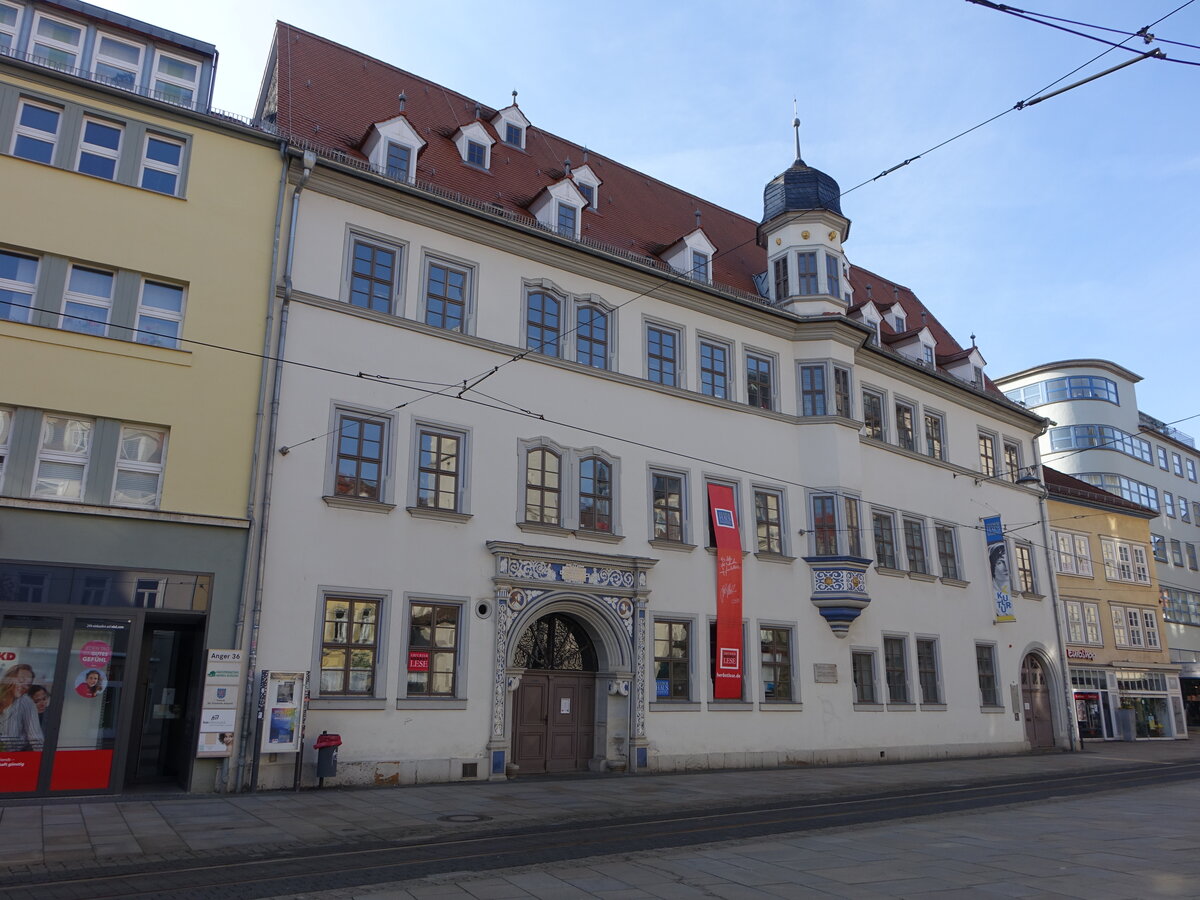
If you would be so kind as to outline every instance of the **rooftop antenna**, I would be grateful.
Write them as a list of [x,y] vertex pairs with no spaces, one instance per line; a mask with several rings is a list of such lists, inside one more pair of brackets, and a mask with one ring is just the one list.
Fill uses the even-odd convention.
[[398,95],[399,108],[399,112],[404,114],[407,98],[406,93],[402,92]]
[[800,134],[800,122],[798,115],[797,101],[795,97],[793,100],[793,123],[796,154],[796,162],[802,165],[804,164],[801,153]]

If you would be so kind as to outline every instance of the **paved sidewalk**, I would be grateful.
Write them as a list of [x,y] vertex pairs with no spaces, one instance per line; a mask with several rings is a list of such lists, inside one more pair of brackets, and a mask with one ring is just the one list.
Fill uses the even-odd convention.
[[680,774],[519,779],[515,781],[375,788],[348,788],[235,795],[164,795],[6,802],[0,812],[0,886],[5,874],[111,866],[131,866],[168,860],[293,853],[308,847],[362,847],[450,834],[458,835],[572,821],[628,818],[655,812],[726,808],[786,801],[881,794],[924,787],[937,788],[978,782],[1138,768],[1155,765],[1200,761],[1200,739],[1186,741],[1089,744],[1080,752],[841,767],[729,771]]

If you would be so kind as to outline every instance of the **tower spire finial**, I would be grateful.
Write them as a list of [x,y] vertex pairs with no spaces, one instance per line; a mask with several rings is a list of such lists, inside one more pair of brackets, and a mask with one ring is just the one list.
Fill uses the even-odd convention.
[[793,100],[793,124],[795,140],[796,156],[796,163],[803,164],[801,152],[800,135],[800,121],[798,117],[797,102],[796,97]]

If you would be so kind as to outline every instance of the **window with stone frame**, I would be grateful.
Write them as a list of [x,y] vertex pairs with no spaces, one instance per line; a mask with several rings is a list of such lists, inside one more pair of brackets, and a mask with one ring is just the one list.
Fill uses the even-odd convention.
[[655,698],[660,701],[667,700],[686,701],[691,699],[690,686],[691,644],[691,622],[685,621],[663,620],[654,621],[654,655],[656,686]]
[[324,695],[374,696],[379,644],[379,618],[381,602],[378,598],[326,596],[323,601],[323,617],[321,651],[320,692]]
[[407,669],[407,696],[454,697],[457,693],[457,680],[461,609],[460,605],[413,601],[409,609],[409,631]]
[[556,526],[562,523],[561,485],[562,469],[562,457],[552,450],[542,447],[527,451],[525,473],[525,522]]
[[792,686],[791,628],[778,626],[760,627],[760,672],[763,688],[763,702],[794,702]]

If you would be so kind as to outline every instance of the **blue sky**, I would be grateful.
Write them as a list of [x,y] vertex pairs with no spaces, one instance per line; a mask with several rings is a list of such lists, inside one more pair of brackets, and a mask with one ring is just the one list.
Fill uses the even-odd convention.
[[[1032,95],[1105,49],[1099,44],[958,0],[757,0],[647,3],[622,1],[573,8],[559,3],[436,3],[207,0],[203,3],[100,0],[104,6],[218,45],[220,57],[214,105],[241,114],[252,112],[276,18],[288,21],[499,107],[518,89],[521,108],[533,123],[755,219],[761,218],[762,187],[793,161],[792,98],[799,99],[804,159],[834,176],[845,190]],[[1200,413],[1199,380],[1187,363],[1197,352],[1198,316],[1189,285],[1200,242],[1200,218],[1190,209],[1200,197],[1200,127],[1196,116],[1200,68],[1148,59],[1039,105],[1015,112],[844,198],[841,205],[854,224],[846,249],[851,261],[911,287],[962,342],[974,331],[993,378],[1040,362],[1077,357],[1110,358],[1145,377],[1137,395],[1142,409],[1166,421]],[[1185,0],[1028,0],[1025,9],[1135,32]],[[1200,45],[1200,1],[1153,28],[1158,37]],[[1115,50],[1068,82],[1130,57]],[[1200,51],[1158,44],[1169,56],[1200,61]],[[1200,435],[1200,418],[1179,426]]]

